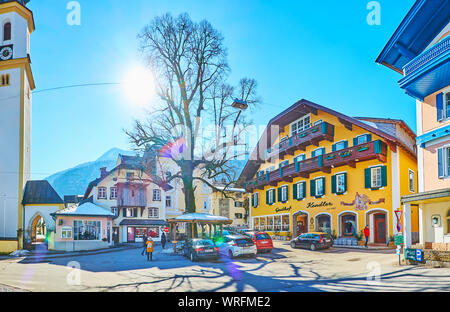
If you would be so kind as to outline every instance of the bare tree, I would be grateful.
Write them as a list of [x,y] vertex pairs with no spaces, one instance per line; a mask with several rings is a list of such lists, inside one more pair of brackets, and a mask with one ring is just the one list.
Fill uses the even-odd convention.
[[[242,144],[246,127],[250,124],[242,110],[232,107],[235,99],[248,104],[250,109],[259,102],[256,92],[257,84],[254,79],[242,78],[237,87],[233,87],[226,82],[229,70],[226,58],[227,54],[222,35],[205,20],[195,24],[186,13],[174,18],[169,13],[152,20],[138,36],[140,48],[156,78],[158,96],[161,100],[161,106],[151,111],[145,120],[136,120],[133,129],[126,132],[132,144],[148,158],[157,159],[156,155],[170,157],[177,165],[179,171],[168,176],[162,176],[153,180],[168,182],[174,179],[182,180],[187,212],[195,212],[194,181],[198,180],[208,185],[214,190],[227,194],[227,188],[237,180],[231,160],[244,154],[234,154],[235,147]],[[217,180],[223,182],[225,187],[218,189],[215,184]]]

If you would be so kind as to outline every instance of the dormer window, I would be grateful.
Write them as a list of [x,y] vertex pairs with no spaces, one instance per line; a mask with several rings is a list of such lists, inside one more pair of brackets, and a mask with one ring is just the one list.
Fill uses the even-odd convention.
[[11,24],[12,23],[8,22],[4,24],[3,31],[3,40],[6,41],[11,40]]

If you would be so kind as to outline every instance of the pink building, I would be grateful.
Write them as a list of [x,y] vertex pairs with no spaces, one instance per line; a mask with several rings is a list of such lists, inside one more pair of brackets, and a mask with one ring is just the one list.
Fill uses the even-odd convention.
[[83,201],[80,205],[76,205],[57,211],[51,215],[56,218],[55,227],[54,246],[50,249],[68,251],[89,250],[107,248],[113,245],[112,238],[112,221],[114,214],[110,211],[88,201]]
[[396,30],[378,57],[376,62],[396,71],[402,75],[398,83],[401,88],[416,101],[417,128],[418,192],[413,194],[402,197],[406,245],[411,247],[411,239],[407,230],[411,222],[411,207],[419,207],[419,242],[427,248],[450,251],[450,61],[450,0],[417,0],[413,6]]

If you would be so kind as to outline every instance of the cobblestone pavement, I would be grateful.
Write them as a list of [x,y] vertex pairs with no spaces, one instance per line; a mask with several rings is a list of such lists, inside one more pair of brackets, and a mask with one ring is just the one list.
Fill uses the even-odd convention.
[[15,291],[23,290],[36,291],[262,291],[450,291],[450,268],[428,268],[413,266],[397,266],[398,259],[394,250],[378,250],[332,249],[320,251],[293,249],[285,242],[274,242],[275,248],[271,254],[262,254],[254,258],[240,258],[229,261],[225,259],[214,261],[191,262],[182,256],[166,255],[161,252],[161,247],[157,245],[152,262],[148,262],[139,249],[130,249],[113,252],[67,258],[46,259],[41,262],[19,258],[0,261],[0,289]]

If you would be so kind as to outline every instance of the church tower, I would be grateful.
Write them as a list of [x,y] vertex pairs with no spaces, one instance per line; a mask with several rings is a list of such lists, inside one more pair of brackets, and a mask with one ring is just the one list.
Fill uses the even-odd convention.
[[30,48],[30,35],[35,29],[33,14],[26,6],[29,0],[0,0],[0,155],[0,252],[9,252],[22,248],[23,214],[22,200],[25,183],[29,180],[30,174],[31,117],[31,92],[35,87],[31,69]]

